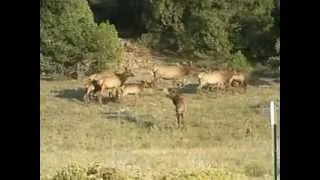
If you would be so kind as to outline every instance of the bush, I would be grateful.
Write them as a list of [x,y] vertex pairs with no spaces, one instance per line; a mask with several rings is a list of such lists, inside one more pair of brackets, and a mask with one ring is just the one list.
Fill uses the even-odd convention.
[[171,173],[160,178],[162,180],[188,180],[205,179],[224,180],[231,180],[235,179],[240,180],[248,180],[249,178],[245,175],[238,173],[233,173],[222,170],[210,169],[211,170],[206,170],[190,172],[181,171],[173,173]]
[[[79,0],[59,1],[41,0],[40,15],[40,51],[41,57],[40,64],[41,66],[40,73],[53,74],[60,74],[69,76],[75,72],[79,75],[79,73],[89,71],[91,66],[97,69],[102,69],[108,67],[105,62],[113,62],[109,65],[114,65],[120,58],[121,51],[120,44],[117,33],[114,27],[107,22],[97,26],[94,21],[93,14],[90,9],[87,1]],[[93,66],[90,64],[96,64]]]
[[250,65],[247,59],[242,53],[241,51],[238,51],[232,55],[231,63],[229,63],[229,65],[230,67],[244,69],[242,68],[249,69],[250,67]]
[[[72,164],[63,168],[56,173],[52,179],[55,180],[124,180],[128,180],[139,179],[146,176],[139,171],[132,171],[130,174],[132,175],[126,175],[119,170],[115,168],[111,168],[101,167],[99,164],[95,163],[86,168],[80,166],[75,164]],[[222,169],[209,169],[205,170],[197,170],[191,171],[181,170],[173,171],[169,173],[162,175],[153,176],[153,179],[158,180],[185,180],[204,179],[227,180],[231,180],[235,179],[240,180],[249,180],[248,176],[240,173],[230,172],[226,171]]]
[[93,59],[96,59],[95,63],[92,63],[91,69],[89,70],[94,72],[112,68],[116,67],[120,65],[122,59],[123,47],[118,37],[118,33],[114,25],[110,24],[109,21],[105,21],[107,22],[100,23],[93,37],[93,38],[92,46],[96,47],[94,49],[95,53]]
[[94,164],[86,168],[80,166],[78,165],[72,164],[65,167],[60,170],[54,175],[53,180],[99,180],[97,179],[108,180],[110,179],[115,180],[123,180],[125,179],[121,172],[118,170],[114,168],[108,168],[102,167],[98,164]]
[[53,178],[53,180],[87,180],[87,170],[84,168],[78,165],[73,164],[68,166],[64,168],[63,168],[59,171],[56,174]]

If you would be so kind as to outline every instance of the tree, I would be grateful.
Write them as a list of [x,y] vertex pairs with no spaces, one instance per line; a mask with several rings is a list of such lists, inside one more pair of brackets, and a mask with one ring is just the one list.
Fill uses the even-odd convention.
[[[107,68],[107,62],[117,61],[120,58],[116,57],[119,54],[112,51],[119,51],[116,48],[105,48],[109,46],[112,47],[115,45],[110,43],[109,38],[113,39],[112,43],[121,44],[117,38],[117,34],[114,26],[103,26],[99,27],[95,24],[93,14],[91,11],[87,1],[83,0],[54,0],[41,0],[40,13],[40,41],[41,45],[40,49],[41,59],[41,72],[68,75],[68,76],[76,72],[78,76],[81,71],[89,71],[92,63],[100,64],[99,69]],[[101,38],[101,27],[107,28],[104,34],[105,37]],[[103,56],[100,54],[108,54],[111,56]],[[103,63],[96,63],[98,62],[105,62]]]

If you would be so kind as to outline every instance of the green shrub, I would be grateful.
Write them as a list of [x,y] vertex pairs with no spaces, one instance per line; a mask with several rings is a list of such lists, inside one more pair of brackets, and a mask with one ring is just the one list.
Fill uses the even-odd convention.
[[237,68],[241,68],[241,69],[243,68],[248,69],[250,68],[250,64],[247,59],[242,53],[241,51],[238,51],[232,55],[231,62],[229,64],[230,67]]
[[222,180],[235,180],[233,179],[242,180],[248,180],[249,178],[245,175],[238,173],[233,173],[222,170],[210,169],[211,170],[206,170],[191,172],[181,171],[173,173],[171,173],[160,178],[162,180],[202,180],[206,179]]
[[122,59],[123,47],[118,37],[118,33],[114,25],[110,24],[109,21],[107,21],[103,23],[100,23],[93,37],[93,42],[92,46],[94,47],[94,51],[95,53],[93,58],[96,60],[92,65],[90,70],[95,72],[116,67],[119,65]]
[[53,180],[87,180],[88,178],[87,174],[87,170],[84,168],[78,165],[73,164],[68,166],[64,168],[63,168],[59,171],[56,174],[53,178]]
[[109,168],[101,167],[100,165],[96,164],[91,165],[87,168],[82,167],[78,165],[72,164],[65,167],[60,170],[54,175],[53,180],[96,180],[100,179],[105,180],[125,180],[125,178],[122,173],[118,170],[114,168]]
[[53,74],[58,74],[70,76],[76,72],[76,74],[83,73],[90,70],[102,69],[113,66],[119,62],[121,58],[121,48],[117,32],[114,26],[109,24],[109,22],[103,23],[98,26],[95,24],[93,16],[87,1],[79,0],[57,1],[45,0],[41,0],[40,15],[40,51],[41,55],[40,64],[40,73]]

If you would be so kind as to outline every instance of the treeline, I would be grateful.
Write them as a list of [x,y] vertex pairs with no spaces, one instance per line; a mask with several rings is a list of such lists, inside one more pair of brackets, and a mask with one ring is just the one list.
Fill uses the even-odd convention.
[[121,59],[120,55],[122,50],[118,37],[118,31],[122,37],[132,37],[151,48],[158,50],[171,50],[179,55],[197,58],[203,58],[222,63],[244,65],[257,62],[271,64],[270,60],[279,60],[275,58],[280,50],[280,7],[279,0],[148,0],[71,0],[67,1],[59,0],[42,0],[40,25],[41,29],[41,71],[49,73],[56,72],[65,74],[71,70],[79,70],[80,62],[85,62],[86,71],[94,71],[114,66]]

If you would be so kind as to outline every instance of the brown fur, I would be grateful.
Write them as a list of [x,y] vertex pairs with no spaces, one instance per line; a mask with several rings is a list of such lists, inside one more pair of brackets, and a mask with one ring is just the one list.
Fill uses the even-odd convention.
[[93,94],[94,94],[101,90],[101,88],[98,84],[96,80],[89,81],[91,80],[87,79],[84,82],[85,87],[86,91],[86,92],[83,98],[85,102],[89,102],[87,101],[92,98]]
[[[115,75],[114,77],[110,76],[104,77],[98,81],[98,84],[101,88],[101,92],[98,98],[99,99],[99,103],[102,104],[102,98],[105,93],[107,90],[111,90],[117,94],[119,94],[119,87],[123,85],[128,78],[131,77],[135,76],[132,72],[132,71],[126,68],[124,72],[122,73],[115,73]],[[113,92],[112,94],[114,94]],[[109,94],[110,96],[110,93]]]
[[168,89],[165,89],[164,92],[166,93],[166,97],[170,98],[175,107],[176,117],[178,127],[179,129],[181,125],[181,123],[183,127],[184,125],[184,115],[186,110],[185,99],[181,93],[174,91],[168,91]]
[[152,82],[148,82],[143,80],[139,83],[132,83],[124,84],[120,87],[122,96],[127,96],[129,94],[135,94],[136,96],[143,92],[146,88],[150,88],[154,86],[153,85]]
[[231,86],[235,83],[233,82],[237,82],[241,85],[240,86],[244,87],[243,88],[245,94],[247,90],[247,72],[243,70],[234,70],[232,76],[229,81],[229,85]]
[[157,66],[152,69],[153,76],[155,81],[157,81],[160,79],[169,80],[182,81],[182,87],[185,83],[186,79],[186,77],[190,75],[193,69],[191,66],[192,66],[192,62],[190,61],[188,65],[183,64],[174,66],[167,66],[161,65],[163,66]]
[[209,84],[214,85],[212,84],[217,85],[218,90],[219,89],[223,89],[224,90],[229,87],[233,87],[236,82],[240,83],[241,84],[246,88],[246,80],[245,71],[233,69],[234,68],[218,68],[214,67],[209,70],[210,71],[199,73],[198,78],[198,80],[199,84],[198,89],[202,88],[205,85]]
[[84,80],[85,90],[86,88],[86,93],[83,100],[88,101],[88,97],[91,97],[91,95],[95,94],[101,90],[101,85],[99,83],[100,80],[107,77],[117,77],[115,72],[104,70],[106,71],[104,71],[90,75],[89,77]]
[[218,89],[224,89],[225,87],[225,82],[227,78],[226,76],[226,72],[218,71],[212,71],[210,72],[202,72],[198,74],[198,82],[199,84],[197,88],[200,89],[204,86],[209,84],[210,85],[216,85]]

